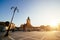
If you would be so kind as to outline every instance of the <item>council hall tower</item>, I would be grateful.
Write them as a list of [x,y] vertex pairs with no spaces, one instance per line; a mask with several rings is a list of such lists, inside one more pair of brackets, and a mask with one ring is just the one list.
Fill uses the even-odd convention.
[[23,29],[23,30],[27,31],[31,31],[32,29],[31,21],[29,17],[28,17],[26,21],[26,24],[24,24]]
[[31,22],[29,16],[26,21],[26,23],[29,27],[31,24]]

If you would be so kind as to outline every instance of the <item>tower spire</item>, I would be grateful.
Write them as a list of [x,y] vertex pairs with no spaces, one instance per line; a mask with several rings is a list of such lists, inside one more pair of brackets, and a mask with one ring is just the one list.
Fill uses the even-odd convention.
[[27,19],[27,24],[31,24],[30,21],[29,15]]

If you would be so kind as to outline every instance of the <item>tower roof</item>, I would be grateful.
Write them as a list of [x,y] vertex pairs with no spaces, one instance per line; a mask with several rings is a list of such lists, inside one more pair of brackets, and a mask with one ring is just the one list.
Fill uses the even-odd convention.
[[30,20],[29,15],[27,19]]

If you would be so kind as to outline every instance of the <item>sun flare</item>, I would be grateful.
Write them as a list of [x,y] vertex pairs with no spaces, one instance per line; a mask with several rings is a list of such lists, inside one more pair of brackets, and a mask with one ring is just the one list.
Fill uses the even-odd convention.
[[57,21],[51,21],[50,24],[51,27],[56,27],[57,25]]

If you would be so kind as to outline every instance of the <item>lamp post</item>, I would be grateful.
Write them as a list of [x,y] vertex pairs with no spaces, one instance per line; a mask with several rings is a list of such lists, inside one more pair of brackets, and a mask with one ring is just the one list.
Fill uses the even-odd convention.
[[18,11],[17,7],[11,7],[11,10],[14,9],[13,12],[13,13],[10,24],[9,25],[7,32],[6,31],[5,37],[9,35],[9,32],[11,25],[12,22],[16,11],[18,12],[19,10]]

